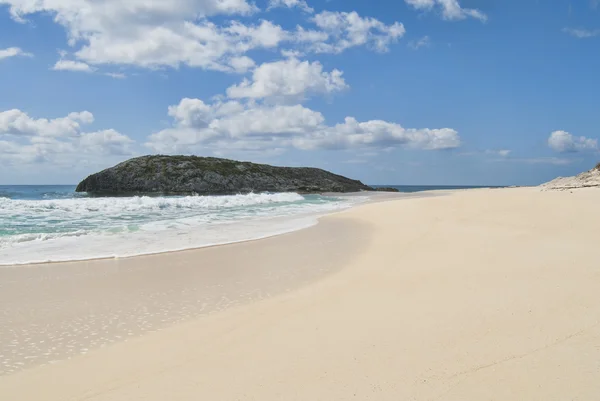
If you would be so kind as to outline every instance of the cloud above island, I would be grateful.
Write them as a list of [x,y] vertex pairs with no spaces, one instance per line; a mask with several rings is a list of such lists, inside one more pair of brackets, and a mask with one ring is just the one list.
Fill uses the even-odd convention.
[[379,149],[398,146],[408,148],[430,150],[452,149],[460,146],[460,138],[457,131],[449,128],[435,129],[407,129],[398,124],[379,120],[360,122],[352,117],[346,117],[343,123],[328,125],[321,113],[300,105],[272,105],[232,100],[207,104],[201,100],[185,98],[177,105],[169,106],[169,114],[173,119],[173,127],[158,132],[150,136],[146,145],[158,153],[188,153],[201,149],[226,149],[234,147],[238,150],[280,149],[293,148],[304,150],[314,150],[318,149],[337,150],[355,148],[366,148]]

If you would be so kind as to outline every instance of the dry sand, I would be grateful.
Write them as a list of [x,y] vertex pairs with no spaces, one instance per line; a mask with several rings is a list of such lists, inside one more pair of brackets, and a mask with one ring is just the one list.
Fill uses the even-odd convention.
[[[227,277],[243,277],[252,284],[223,284],[237,301],[230,307],[177,324],[166,322],[163,329],[49,365],[33,367],[0,377],[0,400],[113,400],[395,400],[600,400],[600,264],[598,256],[600,189],[584,189],[571,192],[543,192],[535,188],[460,191],[448,196],[369,204],[325,219],[314,228],[276,238],[204,250],[141,258],[121,273],[117,264],[100,266],[103,272],[114,270],[108,284],[121,279],[138,303],[141,298],[135,291],[147,291],[151,300],[147,318],[151,320],[164,303],[191,305],[208,291],[202,282],[227,283]],[[110,299],[113,290],[106,283],[95,289],[95,270],[85,263],[61,267],[94,279],[76,281],[62,301],[45,319],[24,306],[20,312],[3,311],[15,331],[36,321],[50,326],[55,319],[69,321],[69,316],[86,316],[78,300],[99,297],[102,288]],[[178,298],[177,294],[153,295],[171,287],[168,271],[183,272],[186,282],[197,291]],[[106,309],[116,308],[114,319],[140,314],[122,292]],[[277,267],[284,273],[265,297],[240,297],[247,288],[261,289]],[[13,271],[13,284],[19,288],[36,288],[43,279],[34,266],[25,280]],[[25,300],[3,283],[1,302]],[[80,343],[88,330],[84,327],[75,336]],[[206,278],[219,269],[227,269],[218,278]],[[295,277],[297,269],[303,269],[302,279]],[[241,259],[248,270],[238,271]],[[50,265],[43,272],[53,278]]]

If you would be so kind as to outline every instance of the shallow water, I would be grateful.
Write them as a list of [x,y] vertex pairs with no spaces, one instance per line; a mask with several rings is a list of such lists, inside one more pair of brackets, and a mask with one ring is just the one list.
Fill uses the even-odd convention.
[[367,196],[343,197],[312,195],[301,195],[294,193],[269,193],[223,196],[92,197],[74,192],[74,186],[0,186],[0,265],[4,265],[130,256],[186,249],[266,237],[292,231],[312,225],[319,215],[346,208],[356,203],[366,200]]

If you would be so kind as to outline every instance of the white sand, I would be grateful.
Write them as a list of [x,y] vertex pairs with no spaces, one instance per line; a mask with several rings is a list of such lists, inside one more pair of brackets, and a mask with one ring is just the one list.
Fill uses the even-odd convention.
[[[449,196],[370,204],[323,220],[321,227],[338,225],[338,233],[358,227],[363,236],[359,247],[348,238],[343,266],[292,291],[234,307],[63,361],[0,377],[0,400],[129,400],[441,400],[445,401],[520,400],[598,400],[600,396],[600,265],[597,248],[600,237],[600,190],[590,189],[571,192],[543,192],[534,188],[461,191]],[[212,252],[240,253],[243,248],[265,249],[276,240],[295,244],[286,255],[273,256],[268,263],[283,265],[331,239],[332,231],[307,231],[273,239],[223,247]],[[172,255],[145,258],[146,268],[155,269]],[[202,258],[202,253],[191,252],[188,257]],[[317,252],[316,264],[326,260]]]

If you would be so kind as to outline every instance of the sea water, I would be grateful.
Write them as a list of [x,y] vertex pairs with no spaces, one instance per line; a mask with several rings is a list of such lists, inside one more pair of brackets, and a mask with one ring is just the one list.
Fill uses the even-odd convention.
[[313,225],[321,215],[346,208],[366,200],[367,196],[340,197],[289,193],[256,193],[225,196],[177,196],[93,197],[75,192],[73,186],[0,186],[0,265],[6,265],[133,256],[194,248],[261,238],[289,232]]

